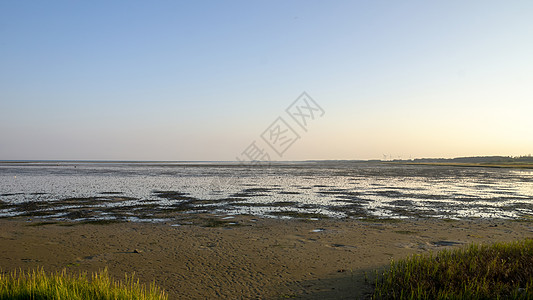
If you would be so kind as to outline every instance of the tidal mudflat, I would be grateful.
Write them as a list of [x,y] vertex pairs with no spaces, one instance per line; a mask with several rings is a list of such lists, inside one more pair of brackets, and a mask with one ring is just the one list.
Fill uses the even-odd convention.
[[455,167],[451,166],[398,165],[352,162],[310,162],[276,163],[269,166],[245,166],[229,163],[111,163],[43,162],[5,163],[0,163],[0,217],[21,217],[57,221],[114,221],[167,222],[185,223],[194,221],[196,214],[210,214],[223,216],[244,215],[278,218],[346,218],[356,219],[377,218],[438,218],[453,219],[476,218],[511,219],[530,218],[533,214],[533,170]]

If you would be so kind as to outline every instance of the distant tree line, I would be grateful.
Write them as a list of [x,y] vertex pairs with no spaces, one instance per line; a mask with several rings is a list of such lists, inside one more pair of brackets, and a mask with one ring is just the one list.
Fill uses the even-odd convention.
[[[410,161],[418,163],[477,163],[481,164],[486,163],[533,163],[533,156],[529,155],[513,157],[511,156],[488,156],[466,157],[460,157],[448,159],[444,158],[425,158],[409,160]],[[397,161],[402,161],[401,159]]]

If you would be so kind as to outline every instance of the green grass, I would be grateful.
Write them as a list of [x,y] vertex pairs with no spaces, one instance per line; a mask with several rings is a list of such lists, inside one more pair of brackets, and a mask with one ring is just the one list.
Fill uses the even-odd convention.
[[472,244],[462,249],[446,250],[434,254],[422,255],[415,255],[409,258],[395,262],[391,262],[390,268],[376,278],[373,299],[533,299],[533,240],[526,240],[508,243],[497,243],[490,245],[478,245]]
[[70,299],[74,300],[89,299],[135,299],[139,300],[143,299],[168,299],[166,293],[152,283],[148,288],[140,284],[133,276],[126,275],[124,282],[117,281],[110,278],[106,269],[93,274],[89,279],[86,274],[72,275],[67,274],[65,270],[56,273],[46,274],[42,269],[23,272],[13,272],[6,274],[0,273],[0,300],[9,299],[32,299],[36,300],[45,299]]

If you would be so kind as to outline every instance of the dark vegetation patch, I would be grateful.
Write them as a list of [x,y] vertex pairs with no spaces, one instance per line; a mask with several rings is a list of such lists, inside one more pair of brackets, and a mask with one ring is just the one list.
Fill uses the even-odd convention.
[[208,227],[212,228],[219,227],[229,227],[242,226],[242,224],[234,220],[221,220],[221,219],[206,217],[208,218],[199,218],[201,219],[195,221],[196,224],[203,227]]
[[407,196],[407,194],[396,190],[380,190],[374,192],[375,195],[390,198],[399,198],[401,197],[406,198]]
[[462,242],[458,242],[452,241],[440,240],[442,241],[438,241],[432,242],[433,245],[438,246],[445,247],[450,246],[454,246],[463,244]]
[[518,222],[533,223],[533,215],[529,214],[522,214],[517,218],[512,221]]
[[315,204],[311,204],[307,203],[305,204],[299,204],[295,207],[301,209],[309,209],[307,210],[314,209],[319,209],[323,207],[322,205]]
[[123,196],[119,197],[102,197],[74,197],[66,198],[53,202],[53,206],[62,205],[96,205],[104,203],[110,203],[128,201],[135,200],[139,200],[136,198]]
[[50,210],[45,210],[49,208],[49,202],[41,201],[26,201],[28,202],[14,203],[10,204],[6,204],[6,208],[13,208],[13,211],[17,212],[21,212],[21,216],[45,216],[55,214],[55,212]]
[[430,217],[444,214],[444,212],[440,212],[436,210],[422,209],[412,208],[414,209],[408,209],[407,207],[397,206],[384,206],[380,208],[382,208],[388,210],[393,213],[399,216],[409,217],[414,218],[426,218]]
[[241,207],[265,207],[265,204],[263,203],[244,202],[243,202],[240,202],[236,203],[231,203],[232,206]]
[[259,196],[257,195],[244,193],[242,192],[238,192],[233,194],[229,197],[234,198],[247,198],[255,196]]
[[246,198],[260,196],[266,196],[268,192],[270,194],[273,190],[269,188],[249,188],[233,194],[229,197],[236,198]]
[[399,223],[403,221],[401,219],[387,218],[370,217],[367,217],[359,219],[359,221],[373,223]]
[[24,202],[17,204],[15,204],[15,209],[16,211],[25,212],[29,212],[38,210],[42,209],[46,207],[46,204],[42,202],[32,201],[27,201],[29,202]]
[[56,201],[56,203],[67,204],[76,204],[93,203],[102,198],[99,197],[68,197],[70,198],[65,198],[58,201]]
[[502,206],[499,208],[508,211],[524,210],[528,210],[532,212],[533,212],[533,203],[528,203],[521,202],[517,203],[513,203]]
[[34,217],[45,217],[53,215],[57,214],[56,213],[56,212],[48,210],[41,210],[43,211],[39,211],[25,212],[19,216]]
[[246,193],[267,193],[272,191],[272,189],[268,188],[250,188],[242,190],[244,191],[242,192]]
[[104,201],[113,202],[119,202],[126,201],[137,200],[139,199],[132,197],[122,196],[120,197],[115,197],[105,198],[101,199]]
[[96,217],[99,215],[95,211],[86,209],[72,209],[63,216],[64,218],[73,219],[86,219],[94,217]]
[[294,218],[321,218],[323,219],[330,218],[326,215],[321,213],[311,212],[291,211],[277,211],[275,212],[270,212],[269,214],[276,216],[284,216]]
[[364,200],[359,197],[363,194],[360,192],[351,191],[339,190],[328,190],[326,191],[320,191],[316,192],[317,194],[324,195],[328,195],[335,196],[335,198],[340,199],[356,201],[366,201]]
[[193,209],[194,208],[191,204],[191,203],[187,201],[182,201],[184,202],[175,203],[170,206],[166,207],[166,211],[180,212],[189,211]]
[[151,204],[145,204],[129,205],[125,206],[107,207],[99,207],[98,210],[105,213],[114,215],[119,216],[129,215],[133,213],[134,212],[144,211],[151,212],[156,211],[159,207],[159,205],[150,203]]
[[37,222],[26,225],[26,226],[37,227],[52,225],[56,225],[61,226],[68,227],[86,224],[97,225],[103,225],[119,223],[125,222],[124,221],[117,219],[84,219],[86,220],[72,221],[47,221]]
[[267,203],[266,202],[264,206],[273,207],[292,207],[297,205],[298,203],[299,202],[289,201],[276,201],[278,202]]
[[351,192],[347,192],[349,193],[344,193],[336,196],[336,198],[341,199],[356,201],[366,201],[368,202],[369,200],[361,198],[360,197],[361,193]]
[[368,215],[368,213],[366,209],[360,204],[354,203],[349,204],[340,206],[329,206],[328,209],[332,211],[345,213],[344,214],[347,216],[352,217],[364,217]]
[[408,187],[394,186],[392,187],[387,187],[388,190],[398,190],[415,191],[417,190],[422,191],[426,189],[419,187]]
[[60,223],[56,221],[44,221],[42,222],[36,222],[26,225],[28,226],[35,227],[44,226],[58,224]]
[[217,227],[221,227],[230,226],[227,224],[231,223],[229,221],[216,219],[212,218],[208,218],[210,219],[204,219],[203,222],[202,226],[205,227],[212,227],[210,228]]
[[[425,194],[409,193],[401,192],[396,190],[388,189],[390,190],[386,190],[374,191],[373,194],[378,196],[390,198],[401,198],[410,199],[433,200],[446,200],[450,199],[450,195],[443,195],[433,194],[423,193]],[[456,198],[458,200],[462,200],[457,198]],[[479,200],[479,198],[475,199]]]
[[[164,216],[168,217],[173,216],[177,213],[198,212],[205,212],[207,211],[206,207],[214,206],[218,207],[223,206],[228,204],[227,199],[208,200],[204,200],[193,198],[174,203],[168,206],[159,206],[155,205],[153,210],[150,211],[150,214],[157,216]],[[136,215],[140,213],[140,212],[136,212]],[[144,209],[140,211],[144,211]]]
[[206,200],[202,199],[198,199],[198,200],[191,201],[190,203],[196,205],[206,205],[219,204],[223,204],[227,201],[225,201],[218,199],[212,199]]
[[0,196],[2,196],[6,197],[20,195],[24,195],[24,193],[2,193],[4,194],[0,194]]
[[189,196],[189,193],[187,193],[176,191],[156,191],[158,190],[152,192],[158,197],[171,200],[194,200],[195,198]]
[[230,204],[234,206],[245,207],[296,207],[298,204],[298,202],[288,201],[280,201],[276,202],[267,203],[255,202],[246,202],[232,203]]
[[354,203],[355,204],[367,203],[373,201],[371,200],[362,198],[354,197],[356,198],[346,197],[342,197],[338,196],[340,197],[335,197],[337,198],[331,201],[345,203],[350,204]]
[[91,220],[86,220],[79,222],[74,222],[71,224],[78,224],[83,225],[81,224],[98,225],[106,225],[110,224],[123,223],[124,221],[116,219],[95,219]]
[[302,193],[291,191],[280,191],[279,194],[295,195],[301,194]]
[[224,202],[234,202],[247,201],[248,199],[240,197],[229,197],[227,198],[219,199],[219,201]]
[[390,205],[399,206],[412,206],[414,205],[412,201],[406,200],[397,200],[389,202]]
[[344,193],[336,191],[318,191],[315,193],[319,194],[330,195],[335,195],[344,194]]
[[457,222],[460,220],[448,218],[439,218],[440,221],[451,223],[453,222]]
[[509,196],[505,197],[494,197],[487,199],[482,199],[485,201],[499,202],[514,201],[524,201],[532,200],[531,198],[527,198],[515,196]]
[[10,208],[8,207],[12,206],[7,203],[7,202],[0,200],[0,209]]

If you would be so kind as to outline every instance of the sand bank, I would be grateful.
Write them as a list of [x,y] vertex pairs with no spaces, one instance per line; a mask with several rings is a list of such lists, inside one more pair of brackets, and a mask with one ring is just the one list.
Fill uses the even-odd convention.
[[46,270],[93,271],[107,267],[111,275],[121,279],[125,272],[134,272],[141,281],[147,283],[154,281],[168,292],[171,299],[238,298],[276,299],[289,297],[325,299],[364,298],[370,290],[369,284],[365,283],[365,272],[371,275],[374,269],[386,266],[391,259],[399,259],[412,254],[460,246],[469,242],[483,243],[531,238],[533,223],[524,222],[479,220],[469,221],[415,220],[395,222],[340,220],[322,220],[314,221],[267,219],[256,219],[249,217],[236,217],[233,221],[239,224],[212,228],[189,225],[122,223],[104,225],[80,224],[69,226],[58,224],[36,226],[36,221],[5,219],[0,221],[0,268],[4,271],[42,267]]

